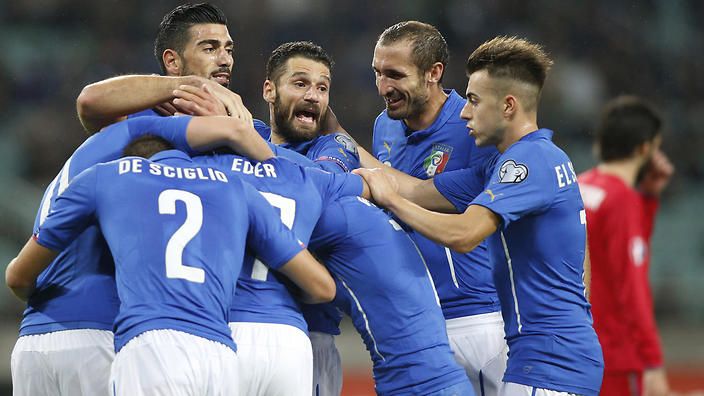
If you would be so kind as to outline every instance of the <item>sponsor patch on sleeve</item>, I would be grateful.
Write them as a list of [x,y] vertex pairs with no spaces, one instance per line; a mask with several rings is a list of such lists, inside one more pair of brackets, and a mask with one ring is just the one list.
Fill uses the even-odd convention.
[[334,136],[334,140],[339,144],[343,146],[345,150],[349,151],[355,154],[357,154],[357,146],[356,142],[349,137],[345,135],[341,134],[337,134]]
[[528,168],[526,165],[518,163],[510,159],[503,162],[500,167],[499,172],[499,178],[500,183],[519,183],[523,181],[527,178],[528,174]]

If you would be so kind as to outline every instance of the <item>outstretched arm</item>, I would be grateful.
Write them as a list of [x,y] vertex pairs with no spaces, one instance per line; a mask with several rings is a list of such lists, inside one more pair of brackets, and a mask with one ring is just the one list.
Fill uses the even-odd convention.
[[173,91],[181,85],[191,85],[200,86],[209,80],[194,76],[175,77],[152,75],[126,75],[111,78],[91,84],[83,88],[77,99],[76,105],[79,119],[86,131],[90,133],[94,133],[106,126],[121,120],[129,114],[148,109],[173,99],[174,97]]
[[19,299],[26,301],[34,290],[35,286],[36,280],[40,273],[49,266],[58,253],[42,246],[37,243],[34,238],[30,238],[16,258],[12,260],[6,269],[5,277],[7,285]]
[[477,205],[470,205],[464,213],[458,214],[446,214],[434,212],[423,208],[404,198],[397,193],[385,174],[379,170],[358,169],[355,173],[362,175],[369,185],[372,196],[376,203],[390,210],[400,219],[418,232],[430,239],[461,253],[469,252],[500,227],[501,221],[497,215],[487,208]]

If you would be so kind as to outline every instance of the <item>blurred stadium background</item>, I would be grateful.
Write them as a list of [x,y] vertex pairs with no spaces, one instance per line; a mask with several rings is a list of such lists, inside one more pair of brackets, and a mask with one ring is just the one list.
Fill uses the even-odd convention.
[[[478,44],[498,34],[519,35],[544,44],[557,62],[544,90],[539,125],[556,130],[556,141],[568,152],[579,172],[593,165],[590,131],[601,104],[613,96],[625,92],[650,98],[665,115],[668,126],[664,148],[677,167],[677,175],[664,196],[653,243],[652,281],[657,313],[672,384],[678,391],[704,387],[704,226],[700,218],[704,199],[704,132],[704,24],[704,1],[664,0],[521,1],[513,0],[337,0],[241,0],[213,2],[228,14],[230,31],[236,43],[236,60],[231,88],[241,94],[255,117],[266,119],[269,113],[260,96],[267,54],[282,41],[311,40],[321,44],[336,60],[330,101],[341,121],[362,145],[369,146],[373,121],[384,104],[377,95],[370,66],[375,39],[384,28],[402,20],[415,19],[434,24],[445,35],[452,53],[444,84],[463,93],[466,83],[463,68],[466,57]],[[75,98],[86,84],[121,73],[159,73],[151,48],[156,29],[163,15],[181,1],[103,0],[0,0],[0,185],[0,262],[3,269],[30,235],[35,212],[44,188],[73,150],[86,138],[75,115]],[[346,371],[344,395],[357,396],[373,394],[369,358],[353,328],[347,323],[339,342]],[[0,289],[0,394],[10,394],[10,356],[23,306],[4,287]]]

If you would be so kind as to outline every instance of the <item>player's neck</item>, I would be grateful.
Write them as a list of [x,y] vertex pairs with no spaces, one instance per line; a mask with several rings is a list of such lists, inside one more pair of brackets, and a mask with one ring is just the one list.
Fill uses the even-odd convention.
[[404,121],[409,128],[414,131],[423,130],[431,126],[440,113],[448,97],[448,96],[439,85],[435,88],[431,89],[431,92],[427,102],[419,114],[411,118],[404,119]]
[[509,147],[527,135],[539,129],[537,125],[536,117],[527,116],[515,121],[508,128],[505,135],[505,139],[497,145],[497,149],[502,153],[506,151]]
[[272,126],[270,140],[272,144],[278,145],[283,144],[288,142],[282,137],[282,136],[278,134],[278,132],[274,126],[273,124]]
[[622,180],[627,185],[631,187],[635,187],[636,180],[640,169],[642,165],[641,161],[637,158],[630,158],[626,159],[600,163],[597,167],[600,172],[614,176]]

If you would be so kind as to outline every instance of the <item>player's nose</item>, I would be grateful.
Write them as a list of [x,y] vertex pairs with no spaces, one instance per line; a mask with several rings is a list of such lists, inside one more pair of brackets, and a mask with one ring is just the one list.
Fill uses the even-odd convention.
[[473,115],[472,110],[473,110],[471,104],[467,101],[461,111],[460,116],[461,118],[465,120],[469,120],[471,119]]

